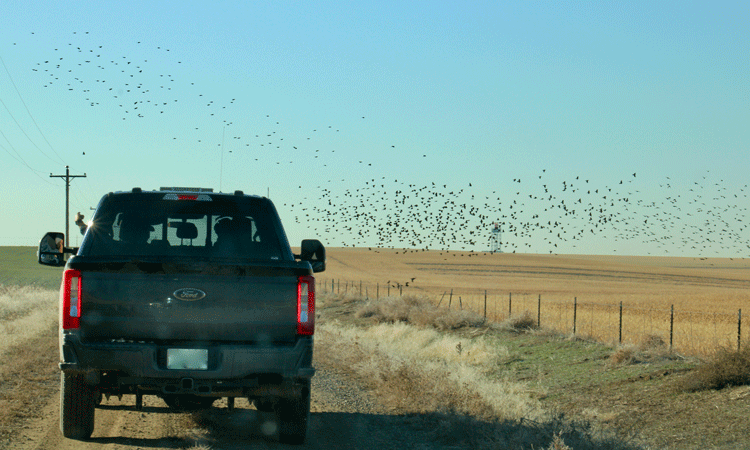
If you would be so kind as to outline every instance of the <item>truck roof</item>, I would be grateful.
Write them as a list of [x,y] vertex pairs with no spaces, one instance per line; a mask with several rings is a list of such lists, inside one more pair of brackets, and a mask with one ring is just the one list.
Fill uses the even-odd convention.
[[233,195],[238,196],[244,196],[258,198],[266,198],[262,196],[253,194],[246,194],[241,190],[236,190],[232,193],[226,192],[214,192],[213,188],[185,187],[162,187],[158,190],[144,190],[139,187],[134,187],[129,191],[118,191],[110,192],[110,194],[148,193],[158,194],[161,193],[190,194],[205,194],[229,196]]

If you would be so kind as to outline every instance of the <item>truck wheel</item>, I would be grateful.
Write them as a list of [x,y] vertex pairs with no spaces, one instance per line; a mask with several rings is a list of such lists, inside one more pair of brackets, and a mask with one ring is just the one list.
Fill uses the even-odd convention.
[[64,437],[79,440],[84,440],[90,438],[94,428],[95,418],[95,410],[96,390],[91,388],[84,380],[84,375],[80,374],[69,374],[62,372],[61,377],[60,425],[61,431]]
[[279,441],[286,444],[293,444],[298,445],[303,444],[306,437],[310,412],[310,382],[308,379],[303,386],[301,397],[294,399],[280,399],[276,406],[276,412],[278,423]]

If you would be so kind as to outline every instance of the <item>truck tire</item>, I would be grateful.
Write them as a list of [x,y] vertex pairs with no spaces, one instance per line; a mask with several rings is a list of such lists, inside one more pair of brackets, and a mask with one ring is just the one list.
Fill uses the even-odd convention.
[[310,381],[306,380],[304,383],[301,396],[294,399],[281,399],[276,406],[276,413],[278,424],[279,442],[288,444],[300,445],[304,443],[306,437],[310,412]]
[[64,437],[79,440],[84,440],[89,439],[94,429],[95,417],[95,398],[96,390],[91,387],[85,382],[84,375],[80,374],[68,374],[61,371],[60,429]]

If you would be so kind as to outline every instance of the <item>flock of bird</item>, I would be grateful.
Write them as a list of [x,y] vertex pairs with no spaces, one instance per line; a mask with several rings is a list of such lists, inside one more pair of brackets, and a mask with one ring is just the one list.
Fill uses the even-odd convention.
[[[280,123],[269,114],[258,114],[255,133],[231,132],[238,127],[231,118],[252,108],[238,105],[236,98],[217,98],[211,95],[192,79],[186,79],[179,66],[183,63],[177,52],[165,46],[138,41],[133,46],[139,53],[126,55],[117,47],[96,43],[94,36],[86,32],[74,32],[63,40],[64,44],[52,49],[49,57],[35,63],[31,70],[36,77],[30,79],[44,89],[64,91],[70,95],[70,103],[104,110],[103,115],[117,110],[118,119],[152,121],[163,115],[176,114],[188,108],[191,113],[183,131],[173,133],[171,139],[183,142],[191,148],[203,147],[250,148],[278,154],[281,149],[298,150],[298,146],[288,145],[278,130],[271,127]],[[312,140],[317,133],[340,131],[331,125],[310,128],[307,140]],[[275,164],[287,164],[295,161],[276,159]],[[225,137],[215,131],[223,129],[230,132]]]
[[[177,96],[169,94],[173,87],[175,80],[171,73],[158,73],[159,69],[149,64],[149,58],[137,58],[119,55],[112,55],[106,45],[95,45],[91,43],[87,32],[81,33],[73,32],[64,45],[54,49],[50,58],[36,63],[32,71],[44,74],[42,88],[53,88],[60,87],[74,94],[76,98],[92,107],[100,106],[109,99],[120,108],[123,120],[132,117],[144,118],[150,113],[162,113],[174,107],[178,100]],[[148,51],[158,58],[160,52],[170,52],[169,48],[156,46]]]
[[488,251],[494,227],[500,228],[500,250],[504,252],[553,253],[586,253],[590,242],[595,239],[616,243],[633,243],[649,248],[648,254],[736,255],[743,256],[750,254],[750,238],[745,221],[747,213],[747,185],[737,187],[733,192],[719,180],[712,182],[710,172],[686,190],[690,195],[681,194],[667,176],[657,189],[637,183],[635,173],[614,184],[596,187],[580,176],[552,183],[545,180],[546,171],[528,182],[513,179],[513,190],[492,191],[492,195],[470,183],[459,189],[443,184],[415,185],[386,178],[368,180],[358,188],[342,187],[336,191],[330,187],[319,186],[321,202],[310,202],[309,198],[287,205],[298,212],[297,220],[311,225],[322,236],[337,236],[341,245],[374,248],[407,248],[411,251],[436,250]]
[[[543,253],[586,252],[588,239],[645,244],[659,254],[681,249],[690,254],[728,254],[744,256],[750,253],[750,240],[747,235],[747,185],[733,187],[707,173],[687,188],[684,181],[666,177],[655,186],[642,183],[636,173],[629,173],[613,183],[597,184],[583,175],[566,177],[545,169],[529,179],[498,180],[495,188],[477,180],[467,184],[444,180],[420,183],[388,176],[388,169],[361,158],[351,162],[367,168],[368,178],[362,182],[343,179],[298,186],[300,195],[293,201],[276,200],[301,223],[330,246],[411,249],[404,251],[440,250],[488,251],[494,227],[500,230],[501,251]],[[191,80],[183,81],[175,69],[183,62],[168,47],[137,43],[135,48],[143,48],[143,56],[124,56],[94,42],[86,32],[75,33],[50,52],[50,57],[31,68],[41,89],[63,89],[88,107],[114,106],[121,120],[142,119],[172,112],[187,104],[205,109],[195,111],[195,123],[172,139],[237,150],[251,147],[253,165],[260,168],[295,164],[302,157],[322,167],[341,165],[341,157],[325,145],[341,127],[330,125],[310,127],[308,135],[289,137],[279,120],[266,113],[253,133],[230,132],[231,146],[214,134],[200,133],[208,120],[225,128],[232,126],[237,99],[209,99]],[[422,149],[414,149],[415,153],[427,158]]]

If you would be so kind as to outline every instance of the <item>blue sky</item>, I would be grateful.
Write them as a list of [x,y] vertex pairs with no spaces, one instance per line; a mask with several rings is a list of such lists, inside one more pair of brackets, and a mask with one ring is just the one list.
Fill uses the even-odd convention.
[[315,236],[330,246],[377,246],[486,251],[493,221],[501,224],[504,251],[531,252],[744,257],[750,254],[746,168],[750,166],[749,40],[750,6],[737,2],[161,2],[11,2],[0,3],[0,164],[3,168],[0,245],[34,245],[45,231],[64,229],[64,183],[49,173],[87,174],[71,183],[71,212],[89,213],[103,193],[134,187],[193,186],[270,195],[280,211],[292,243]]

